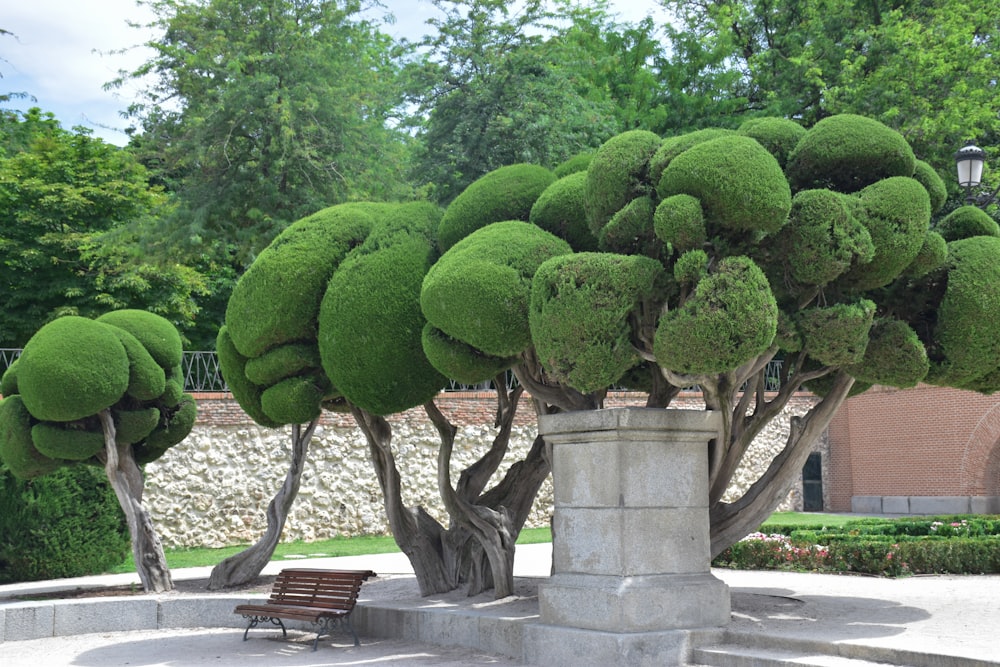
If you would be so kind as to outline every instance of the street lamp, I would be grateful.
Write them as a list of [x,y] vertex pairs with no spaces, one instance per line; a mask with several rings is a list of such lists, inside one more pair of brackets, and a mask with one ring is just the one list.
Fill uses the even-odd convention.
[[955,156],[959,185],[966,189],[966,200],[968,204],[977,204],[981,209],[990,204],[997,195],[997,191],[987,194],[974,195],[971,191],[981,185],[986,153],[969,140],[966,145],[957,151]]

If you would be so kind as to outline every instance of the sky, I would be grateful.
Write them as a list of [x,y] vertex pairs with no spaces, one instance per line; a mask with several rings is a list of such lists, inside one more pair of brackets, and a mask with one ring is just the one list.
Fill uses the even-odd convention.
[[[124,132],[127,122],[120,116],[139,92],[135,82],[128,83],[124,89],[103,91],[104,84],[116,77],[118,71],[132,69],[146,60],[151,53],[141,44],[153,37],[153,33],[128,26],[129,22],[143,24],[151,18],[150,11],[133,0],[9,0],[0,15],[0,28],[14,34],[0,37],[0,93],[23,92],[33,96],[35,100],[14,100],[6,106],[23,110],[35,106],[54,113],[64,127],[84,126],[109,143],[124,145],[128,139]],[[386,26],[385,31],[391,35],[416,39],[425,33],[425,21],[437,13],[430,0],[383,0],[383,4],[396,18],[395,24]],[[653,0],[612,0],[612,10],[622,22],[636,21],[648,15],[662,20],[666,12]]]

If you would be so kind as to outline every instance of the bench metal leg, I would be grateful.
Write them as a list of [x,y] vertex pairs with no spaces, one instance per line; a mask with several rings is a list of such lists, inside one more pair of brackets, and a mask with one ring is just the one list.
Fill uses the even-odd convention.
[[243,616],[249,619],[248,627],[245,630],[243,640],[246,641],[249,630],[255,628],[259,623],[268,622],[281,628],[283,633],[283,638],[287,639],[287,631],[281,619],[272,617],[262,616]]

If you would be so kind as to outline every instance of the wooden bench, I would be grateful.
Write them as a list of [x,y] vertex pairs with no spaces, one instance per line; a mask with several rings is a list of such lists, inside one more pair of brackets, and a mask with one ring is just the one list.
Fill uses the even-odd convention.
[[350,616],[356,602],[362,583],[369,578],[377,576],[375,572],[368,570],[339,570],[295,568],[282,570],[274,582],[269,599],[262,604],[243,604],[236,607],[233,613],[240,614],[250,620],[243,637],[246,642],[248,631],[264,621],[282,627],[283,637],[287,638],[287,631],[281,619],[307,621],[319,626],[313,647],[314,652],[321,636],[329,633],[333,626],[340,625],[349,630],[353,637],[355,647],[361,644],[350,622]]

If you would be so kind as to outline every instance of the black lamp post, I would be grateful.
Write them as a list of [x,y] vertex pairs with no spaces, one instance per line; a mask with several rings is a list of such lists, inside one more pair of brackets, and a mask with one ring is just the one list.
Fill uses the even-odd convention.
[[957,151],[955,156],[959,185],[966,189],[966,203],[984,208],[996,198],[999,188],[990,193],[973,194],[973,190],[981,185],[986,153],[969,140],[966,145]]

